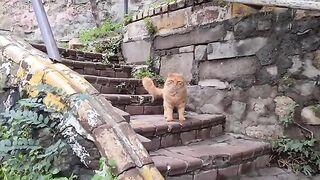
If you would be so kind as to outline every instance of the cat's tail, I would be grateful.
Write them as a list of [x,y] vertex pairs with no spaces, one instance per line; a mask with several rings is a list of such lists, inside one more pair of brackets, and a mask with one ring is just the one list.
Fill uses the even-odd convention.
[[160,96],[162,97],[162,89],[156,87],[154,84],[152,79],[148,77],[144,77],[142,80],[143,86],[147,91],[150,94],[155,97]]

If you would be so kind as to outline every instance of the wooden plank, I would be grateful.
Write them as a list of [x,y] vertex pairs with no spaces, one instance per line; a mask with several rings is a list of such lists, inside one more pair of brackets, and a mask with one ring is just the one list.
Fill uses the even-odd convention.
[[298,9],[313,10],[320,10],[320,1],[310,0],[227,0],[225,1],[231,2],[238,3],[255,5],[270,6],[276,6],[290,8]]

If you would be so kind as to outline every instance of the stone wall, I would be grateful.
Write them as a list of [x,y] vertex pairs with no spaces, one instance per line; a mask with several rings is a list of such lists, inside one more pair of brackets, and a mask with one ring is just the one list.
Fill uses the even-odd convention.
[[[319,60],[320,56],[320,21],[318,12],[275,8],[274,11],[265,11],[241,17],[230,17],[230,13],[227,8],[218,6],[214,2],[210,2],[169,12],[163,14],[152,16],[153,23],[159,31],[152,36],[147,35],[142,19],[128,25],[123,47],[124,54],[129,62],[142,63],[149,55],[159,61],[157,68],[164,77],[168,72],[178,72],[183,73],[185,77],[190,83],[188,99],[188,110],[195,111],[199,113],[222,113],[227,115],[226,130],[266,139],[289,133],[297,135],[301,133],[301,129],[292,127],[284,129],[279,123],[293,111],[295,121],[311,129],[315,128],[307,125],[320,123],[314,112],[305,107],[317,104],[320,98],[319,82],[320,72]],[[299,105],[293,110],[289,109],[296,104]],[[300,113],[304,108],[303,119]],[[135,47],[134,49],[126,47]]]
[[[94,27],[95,23],[92,14],[91,6],[88,0],[43,0],[47,15],[55,36],[57,40],[68,40],[78,36],[79,31]],[[40,31],[38,27],[34,12],[32,8],[30,0],[0,0],[0,33],[13,33],[27,39],[34,41],[41,41],[42,39]],[[110,18],[114,20],[121,20],[124,15],[124,0],[102,0],[97,2],[99,18],[103,20],[107,18]],[[148,6],[156,0],[148,0],[144,1],[140,0],[129,0],[129,13],[137,11]]]

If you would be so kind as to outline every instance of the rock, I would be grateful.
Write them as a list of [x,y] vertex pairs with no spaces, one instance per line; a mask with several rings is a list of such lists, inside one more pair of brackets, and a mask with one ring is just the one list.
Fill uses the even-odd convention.
[[203,113],[213,114],[218,113],[223,113],[224,111],[223,112],[223,107],[220,106],[222,105],[212,104],[207,104],[203,105],[200,109],[200,111]]
[[200,46],[196,46],[195,49],[195,60],[198,61],[202,61],[207,60],[207,46],[205,45],[198,45]]
[[247,104],[243,102],[237,101],[232,101],[232,104],[230,110],[233,116],[234,115],[237,119],[241,120],[244,115],[246,110]]
[[266,67],[266,71],[272,76],[274,77],[278,75],[278,71],[277,66],[268,66],[270,67]]
[[283,136],[283,128],[279,125],[259,125],[257,126],[251,126],[246,128],[245,133],[249,136],[261,139],[270,140],[278,137]]
[[293,64],[292,66],[288,71],[293,74],[297,74],[301,72],[302,71],[301,67],[303,66],[302,60],[301,62],[300,57],[299,55],[295,55],[297,56],[288,57],[292,59]]
[[162,36],[157,36],[154,41],[154,45],[155,49],[167,49],[177,47],[188,46],[194,44],[201,44],[208,43],[213,41],[217,41],[223,39],[225,32],[223,25],[219,25],[212,28],[213,27],[202,27],[196,28],[190,32],[188,31],[184,33],[174,34],[176,35]]
[[264,99],[270,97],[275,97],[276,93],[277,93],[276,91],[276,87],[273,87],[268,84],[264,84],[266,85],[262,85],[252,86],[248,91],[248,95],[253,98],[260,98]]
[[194,51],[194,47],[192,44],[191,46],[187,46],[179,48],[179,53],[183,53],[192,52]]
[[207,61],[201,62],[199,67],[200,71],[199,76],[200,80],[207,79],[212,79],[229,80],[233,80],[236,78],[241,77],[247,75],[252,75],[256,72],[258,64],[257,63],[257,59],[254,57],[242,57],[244,58],[230,59],[226,60],[219,62],[221,61]]
[[[193,53],[184,53],[180,54],[171,55],[163,56],[161,59],[160,75],[167,76],[168,73],[172,73],[174,72],[183,74],[184,77],[187,82],[190,82],[192,78],[192,74],[193,58]],[[134,50],[139,54],[142,52]]]
[[68,42],[68,48],[71,49],[79,49],[85,46],[81,43],[79,38],[74,38],[72,39]]
[[225,89],[229,89],[230,87],[228,82],[223,82],[217,79],[208,79],[200,81],[199,82],[198,84],[201,86],[214,87],[217,89],[221,90]]
[[121,46],[122,52],[124,57],[128,63],[145,63],[145,61],[149,58],[150,54],[151,42],[146,40],[140,40],[142,41],[128,42],[122,43],[122,48]]
[[296,106],[296,102],[289,97],[285,96],[277,96],[274,100],[276,104],[275,112],[279,117],[280,118],[290,115],[294,110]]
[[220,42],[216,42],[208,44],[208,60],[222,59],[226,58],[230,58],[237,57],[254,55],[257,52],[263,47],[265,46],[267,42],[267,38],[260,37],[256,37],[256,38],[247,39],[243,40],[235,41]]
[[311,59],[306,59],[305,62],[304,67],[303,65],[304,69],[304,70],[302,74],[310,78],[313,78],[320,75],[320,70],[313,66],[312,61]]
[[319,117],[320,113],[320,108],[318,108],[319,110],[316,109],[316,106],[307,106],[309,107],[304,107],[301,112],[301,116],[302,120],[305,124],[314,125],[320,125],[320,115]]

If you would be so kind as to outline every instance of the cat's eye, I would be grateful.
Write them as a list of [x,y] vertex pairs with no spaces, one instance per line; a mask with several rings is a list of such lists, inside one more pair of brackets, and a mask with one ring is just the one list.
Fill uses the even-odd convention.
[[171,84],[174,82],[171,80],[170,80],[166,83]]
[[180,81],[178,81],[178,84],[182,86],[184,85],[184,82]]

